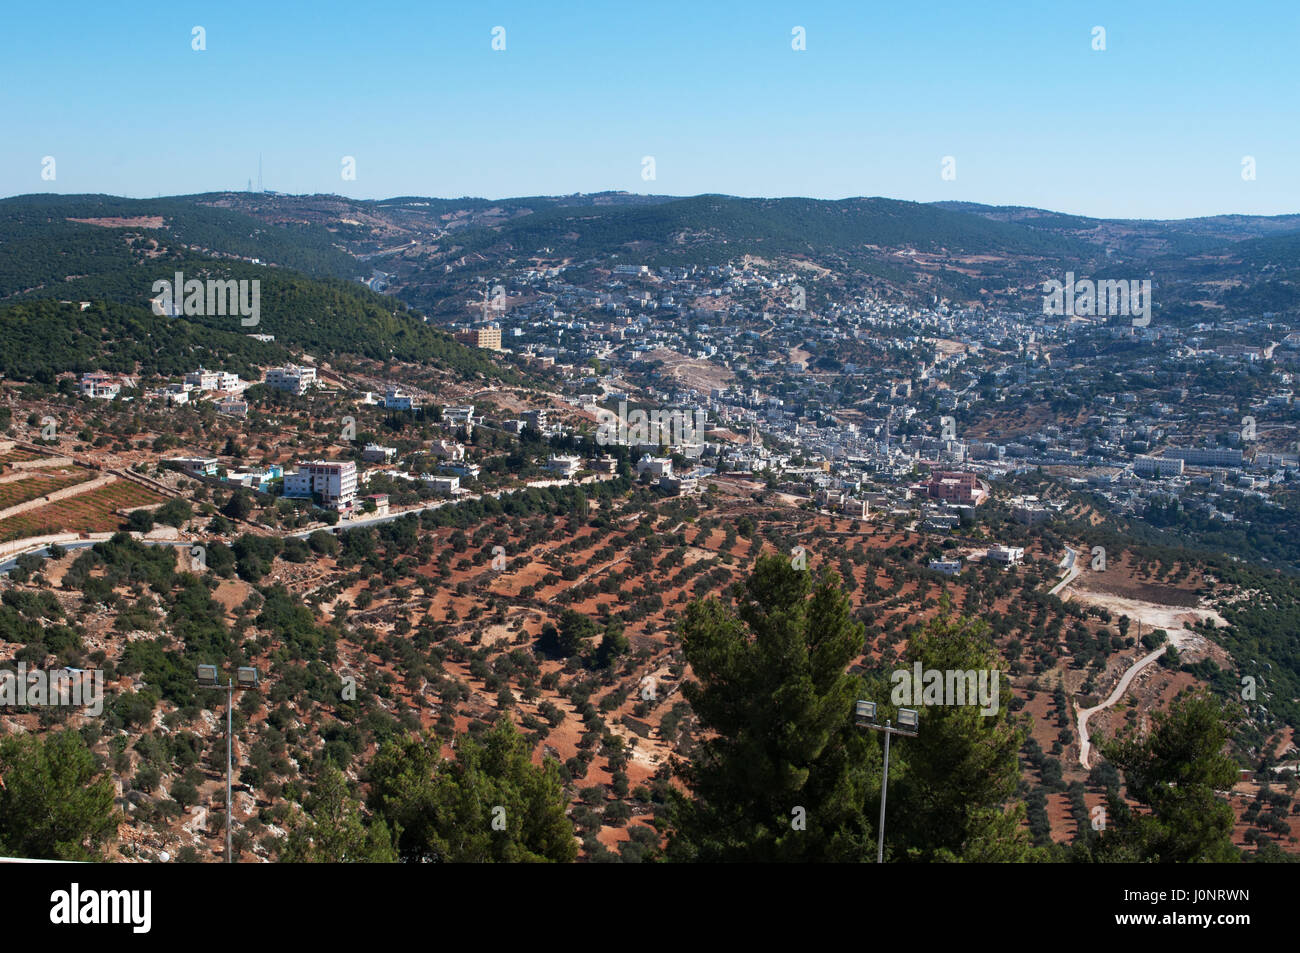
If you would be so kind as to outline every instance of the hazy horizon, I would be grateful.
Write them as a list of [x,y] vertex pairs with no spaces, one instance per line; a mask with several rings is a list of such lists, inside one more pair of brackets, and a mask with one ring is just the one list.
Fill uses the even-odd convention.
[[1170,222],[1233,217],[1262,218],[1284,218],[1300,214],[1300,210],[1266,213],[1228,211],[1168,218],[1118,215],[1112,216],[1096,216],[1067,209],[1017,204],[998,204],[971,199],[942,199],[926,201],[883,195],[854,195],[832,198],[803,195],[739,195],[721,192],[674,194],[609,189],[589,191],[503,195],[438,195],[423,193],[396,194],[373,197],[347,195],[337,192],[295,192],[267,188],[260,191],[244,189],[214,189],[153,195],[130,195],[106,192],[66,192],[54,191],[17,193],[0,196],[0,201],[43,195],[54,195],[64,197],[101,196],[137,201],[225,194],[262,194],[293,198],[326,197],[355,202],[388,203],[403,199],[416,200],[505,202],[544,198],[562,198],[616,195],[677,201],[710,196],[740,200],[767,201],[802,200],[832,203],[865,200],[879,200],[929,206],[960,204],[979,206],[990,209],[1017,209],[1098,220],[1121,221]]

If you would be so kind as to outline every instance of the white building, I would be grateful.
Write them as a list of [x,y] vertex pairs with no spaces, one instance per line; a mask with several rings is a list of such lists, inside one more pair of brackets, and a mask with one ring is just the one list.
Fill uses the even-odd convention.
[[284,478],[284,496],[294,498],[311,498],[318,495],[326,505],[336,505],[349,502],[355,498],[357,489],[357,474],[355,462],[332,462],[320,460],[301,463],[297,472],[286,474]]
[[990,563],[1007,567],[1019,564],[1023,560],[1025,551],[1023,548],[996,546],[987,550],[985,558]]
[[460,492],[459,476],[426,475],[422,478],[425,484],[440,495],[453,496]]
[[363,448],[362,457],[364,461],[371,462],[388,463],[392,461],[396,454],[396,449],[392,447],[388,447],[370,443]]
[[638,476],[647,471],[655,478],[672,477],[672,461],[668,458],[657,458],[646,454],[637,462],[636,471]]
[[419,399],[399,388],[395,387],[387,389],[384,400],[384,408],[411,411],[418,410],[420,406]]
[[1134,458],[1133,467],[1134,474],[1141,477],[1158,477],[1179,476],[1183,475],[1186,461],[1180,458],[1139,455]]
[[95,399],[104,399],[111,400],[120,395],[121,383],[119,379],[113,376],[101,373],[88,372],[82,375],[80,383],[80,391],[82,395]]
[[316,368],[292,365],[281,368],[272,368],[266,373],[265,384],[272,389],[301,395],[317,383],[317,377]]
[[221,376],[221,372],[208,370],[201,367],[197,370],[186,374],[184,381],[187,388],[193,390],[208,391],[218,389]]
[[454,462],[463,460],[465,456],[465,446],[455,441],[438,440],[432,444],[429,451],[431,455],[443,460]]
[[191,476],[213,476],[217,473],[219,462],[217,457],[201,458],[176,457],[164,459],[164,462]]
[[474,405],[464,405],[462,406],[443,406],[442,411],[443,421],[450,425],[473,426]]
[[575,455],[553,455],[547,460],[546,469],[556,473],[563,477],[568,478],[574,476],[581,468],[581,458]]

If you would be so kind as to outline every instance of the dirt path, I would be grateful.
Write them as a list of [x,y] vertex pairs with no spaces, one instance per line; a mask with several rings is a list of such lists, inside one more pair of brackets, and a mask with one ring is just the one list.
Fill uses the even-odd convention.
[[[1137,622],[1139,632],[1163,629],[1169,638],[1165,644],[1135,661],[1125,672],[1109,696],[1098,705],[1077,711],[1077,730],[1080,741],[1079,764],[1088,770],[1091,746],[1087,725],[1092,715],[1118,703],[1140,672],[1163,655],[1171,644],[1181,651],[1203,641],[1203,637],[1185,628],[1188,624],[1209,618],[1220,624],[1227,624],[1218,613],[1210,609],[1160,604],[1087,589],[1075,589],[1061,598],[1073,595],[1076,601],[1104,607],[1116,616],[1125,615]],[[1050,591],[1059,595],[1065,587],[1076,580],[1084,568],[1076,551],[1067,547],[1067,555],[1060,565],[1068,571],[1065,577]]]
[[1169,644],[1165,644],[1141,658],[1128,668],[1110,695],[1101,703],[1093,707],[1079,710],[1077,714],[1077,730],[1080,741],[1080,750],[1079,763],[1085,769],[1090,769],[1089,760],[1091,744],[1087,728],[1088,719],[1095,713],[1112,706],[1118,702],[1139,672],[1165,654]]

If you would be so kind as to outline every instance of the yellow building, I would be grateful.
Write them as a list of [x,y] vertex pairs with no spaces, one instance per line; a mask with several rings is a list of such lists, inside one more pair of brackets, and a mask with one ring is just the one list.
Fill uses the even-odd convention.
[[459,334],[456,337],[463,343],[482,349],[502,351],[502,337],[500,327],[495,325],[476,328]]

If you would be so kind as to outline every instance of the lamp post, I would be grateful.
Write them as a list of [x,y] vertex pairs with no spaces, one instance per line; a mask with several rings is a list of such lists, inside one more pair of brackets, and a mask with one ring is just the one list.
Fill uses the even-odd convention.
[[197,667],[197,681],[200,686],[207,687],[224,688],[227,692],[227,750],[226,773],[226,863],[232,863],[232,832],[233,820],[232,797],[232,749],[233,727],[233,696],[235,689],[244,690],[254,688],[258,683],[258,673],[255,667],[237,667],[234,679],[229,679],[224,686],[219,683],[217,665],[201,664]]
[[859,727],[865,727],[885,733],[884,764],[882,783],[880,815],[878,827],[878,851],[877,862],[883,864],[883,844],[885,824],[887,787],[888,783],[890,741],[891,735],[897,734],[908,737],[915,737],[919,732],[919,713],[915,710],[898,708],[899,726],[895,727],[889,719],[883,726],[877,723],[877,704],[870,701],[858,700],[855,707],[855,724]]

